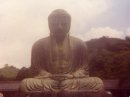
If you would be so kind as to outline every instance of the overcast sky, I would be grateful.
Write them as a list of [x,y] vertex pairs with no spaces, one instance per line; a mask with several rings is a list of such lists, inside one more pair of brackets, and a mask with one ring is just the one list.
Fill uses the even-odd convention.
[[6,64],[13,65],[20,68],[24,66],[29,67],[30,66],[30,62],[31,48],[34,42],[43,37],[45,37],[50,34],[49,33],[48,25],[47,20],[48,15],[54,10],[59,8],[64,9],[70,13],[72,20],[71,30],[70,31],[71,35],[78,37],[84,41],[89,40],[94,38],[98,38],[104,36],[123,38],[127,35],[130,35],[130,0],[0,0],[0,67],[3,67],[5,63]]

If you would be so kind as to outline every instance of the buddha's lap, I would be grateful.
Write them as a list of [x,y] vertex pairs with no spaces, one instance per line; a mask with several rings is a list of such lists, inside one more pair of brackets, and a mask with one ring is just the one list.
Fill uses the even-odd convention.
[[74,89],[76,90],[80,90],[84,89],[91,90],[89,89],[94,90],[92,89],[98,90],[102,90],[103,88],[103,84],[102,80],[97,77],[89,77],[85,78],[85,77],[83,78],[75,78],[63,80],[59,82],[50,78],[44,78],[40,79],[36,78],[27,78],[22,81],[20,87],[21,87],[23,91],[27,91],[28,89],[31,90],[37,90],[37,89],[41,90],[39,89],[43,90],[43,87],[48,86],[52,88],[55,88],[52,86],[56,86],[60,84],[56,84],[58,83],[62,84],[60,85],[65,87],[64,88],[66,91],[67,89],[70,90]]

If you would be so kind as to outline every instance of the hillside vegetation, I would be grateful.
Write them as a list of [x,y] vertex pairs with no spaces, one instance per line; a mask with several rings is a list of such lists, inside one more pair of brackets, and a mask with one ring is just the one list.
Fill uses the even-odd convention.
[[6,63],[5,67],[1,68],[0,71],[0,81],[6,81],[11,80],[15,80],[16,77],[19,71],[19,69],[13,66],[8,66]]
[[129,39],[124,40],[116,38],[113,38],[103,37],[99,39],[94,39],[87,42],[86,43],[88,47],[88,61],[90,69],[90,75],[94,76],[98,76],[102,78],[108,79],[125,78],[130,78],[130,43]]

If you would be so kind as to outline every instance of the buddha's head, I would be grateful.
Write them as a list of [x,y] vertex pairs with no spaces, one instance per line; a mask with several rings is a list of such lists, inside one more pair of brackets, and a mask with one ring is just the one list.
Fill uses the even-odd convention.
[[50,32],[55,38],[62,39],[69,33],[71,22],[71,17],[65,10],[61,9],[56,9],[58,10],[54,10],[50,15],[49,14],[48,21]]

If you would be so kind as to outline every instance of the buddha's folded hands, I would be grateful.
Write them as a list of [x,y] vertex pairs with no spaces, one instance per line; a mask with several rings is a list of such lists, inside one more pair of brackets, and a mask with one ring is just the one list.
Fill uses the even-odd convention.
[[45,70],[41,70],[39,74],[36,76],[34,77],[37,78],[49,78],[53,75]]
[[80,78],[87,77],[89,76],[85,74],[85,70],[81,68],[77,70],[73,73],[72,74],[74,78]]

